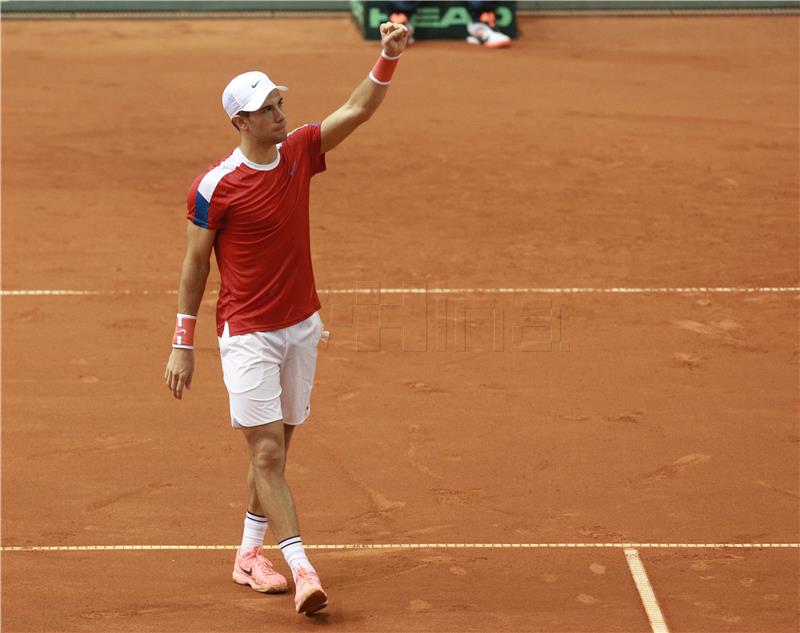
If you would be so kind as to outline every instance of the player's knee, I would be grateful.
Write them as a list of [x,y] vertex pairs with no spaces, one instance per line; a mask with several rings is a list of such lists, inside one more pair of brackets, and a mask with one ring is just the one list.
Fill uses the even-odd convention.
[[284,466],[285,454],[283,447],[276,442],[260,442],[253,454],[252,459],[253,469],[258,473],[267,474],[277,472],[282,472]]

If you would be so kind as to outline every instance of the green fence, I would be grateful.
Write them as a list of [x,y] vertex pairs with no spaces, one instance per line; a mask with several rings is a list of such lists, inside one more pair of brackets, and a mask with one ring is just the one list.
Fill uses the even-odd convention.
[[[438,0],[429,2],[421,2],[414,12],[411,22],[415,29],[415,38],[420,40],[427,39],[465,39],[466,27],[472,20],[464,2],[456,0]],[[390,2],[379,0],[351,0],[351,10],[356,23],[364,39],[380,40],[379,25],[388,19]],[[516,6],[517,2],[513,1],[497,2],[496,16],[497,27],[511,38],[517,38]]]

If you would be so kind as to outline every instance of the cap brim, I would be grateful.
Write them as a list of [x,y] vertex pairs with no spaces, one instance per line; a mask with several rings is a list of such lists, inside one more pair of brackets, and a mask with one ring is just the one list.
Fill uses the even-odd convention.
[[240,110],[241,111],[251,112],[260,109],[266,99],[273,90],[288,91],[288,87],[271,84],[268,84],[262,87],[260,85],[259,88],[253,96]]

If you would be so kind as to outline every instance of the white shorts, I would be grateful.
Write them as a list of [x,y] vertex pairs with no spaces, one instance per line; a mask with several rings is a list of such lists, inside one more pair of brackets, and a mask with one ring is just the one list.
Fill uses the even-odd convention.
[[229,394],[231,423],[234,428],[257,426],[281,420],[286,424],[297,425],[303,423],[310,413],[310,402],[317,357],[317,347],[323,332],[323,326],[319,313],[315,313],[303,321],[279,330],[229,336],[227,322],[219,341],[224,381]]

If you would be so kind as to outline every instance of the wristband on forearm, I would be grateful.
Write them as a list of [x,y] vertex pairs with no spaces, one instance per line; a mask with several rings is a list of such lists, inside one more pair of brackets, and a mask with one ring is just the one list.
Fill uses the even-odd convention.
[[185,349],[193,349],[193,341],[197,317],[192,315],[178,313],[176,319],[176,325],[172,343],[172,348]]
[[369,74],[369,78],[377,84],[386,86],[390,84],[393,73],[400,57],[399,55],[394,57],[388,55],[383,50],[377,61]]

